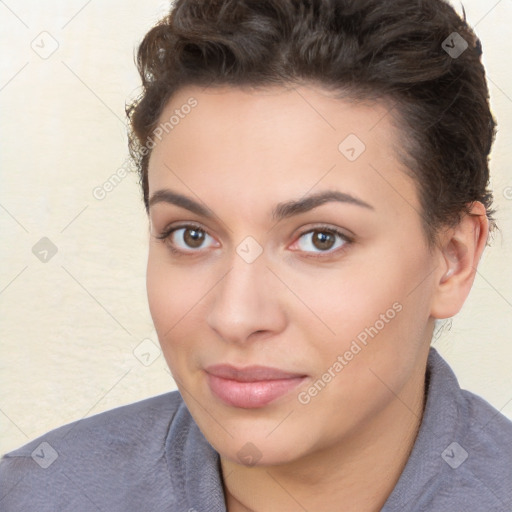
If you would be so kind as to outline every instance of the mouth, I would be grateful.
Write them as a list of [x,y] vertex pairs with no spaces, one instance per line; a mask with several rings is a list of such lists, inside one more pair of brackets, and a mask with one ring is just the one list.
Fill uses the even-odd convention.
[[230,365],[215,365],[205,368],[208,384],[212,393],[223,402],[228,405],[239,408],[250,409],[263,407],[268,404],[289,393],[307,379],[307,375],[289,372],[274,368],[262,366],[251,366],[240,369]]

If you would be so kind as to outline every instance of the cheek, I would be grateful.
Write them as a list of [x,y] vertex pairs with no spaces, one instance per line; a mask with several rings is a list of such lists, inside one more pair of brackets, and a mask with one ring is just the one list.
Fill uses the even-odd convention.
[[184,305],[191,299],[186,295],[190,293],[190,287],[184,289],[180,281],[179,272],[173,271],[169,264],[164,263],[150,248],[147,267],[146,282],[149,308],[164,358],[175,380],[179,379],[182,373],[180,361],[183,356],[183,350],[180,350],[178,334],[185,316]]
[[178,295],[175,288],[177,284],[172,274],[155,250],[150,249],[148,259],[146,278],[146,284],[148,299],[148,303],[152,319],[161,341],[162,334],[171,329],[176,320],[179,307],[179,303],[177,299]]
[[204,292],[201,284],[202,280],[170,262],[167,256],[161,248],[150,247],[146,275],[146,284],[149,309],[161,344],[163,348],[172,340],[178,327],[187,322],[188,318],[200,301]]
[[205,327],[202,321],[206,316],[206,310],[208,293],[218,279],[209,266],[191,265],[185,265],[171,261],[167,253],[160,247],[150,246],[147,265],[146,280],[148,303],[151,315],[164,356],[173,375],[178,376],[185,371],[190,371],[196,368],[197,364],[198,354],[205,352],[199,346],[200,340],[205,337],[198,334],[198,330]]
[[[334,279],[325,281],[323,292],[309,296],[313,303],[315,299],[317,310],[322,313],[322,320],[336,333],[323,336],[319,341],[318,330],[303,322],[303,330],[307,329],[308,337],[314,350],[309,353],[308,361],[314,361],[315,374],[310,386],[302,390],[299,401],[311,415],[315,410],[324,422],[325,435],[335,437],[340,428],[347,429],[376,414],[398,394],[416,374],[418,363],[428,345],[425,335],[428,318],[428,306],[429,284],[425,281],[411,293],[418,284],[413,277],[417,278],[419,268],[425,268],[426,262],[417,261],[389,267],[386,273],[373,274],[377,267],[366,267],[368,271],[341,275],[337,285]],[[323,411],[330,411],[327,418]]]
[[328,369],[336,360],[338,356],[346,354],[351,363],[346,367],[350,374],[361,364],[367,368],[372,363],[386,368],[402,362],[406,369],[424,346],[432,289],[428,276],[431,263],[426,252],[417,251],[414,255],[394,250],[373,252],[365,262],[361,259],[338,270],[328,272],[314,279],[298,272],[294,277],[295,291],[316,314],[319,321],[314,319],[309,322],[302,321],[303,327],[312,341],[321,337],[321,343],[316,345],[323,366]]
[[[359,261],[351,265],[340,265],[339,269],[331,268],[321,272],[317,270],[313,273],[297,271],[292,275],[284,276],[287,281],[293,283],[293,291],[303,304],[297,304],[295,319],[302,324],[306,331],[321,337],[326,342],[335,346],[343,340],[349,340],[365,328],[370,326],[380,319],[380,315],[389,311],[389,317],[394,317],[395,310],[392,305],[403,298],[403,285],[394,274],[392,269],[382,274],[372,265],[367,265]],[[304,305],[311,311],[305,312]]]

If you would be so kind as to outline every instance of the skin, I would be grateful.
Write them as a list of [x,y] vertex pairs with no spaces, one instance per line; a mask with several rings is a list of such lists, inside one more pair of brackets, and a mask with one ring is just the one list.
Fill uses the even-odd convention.
[[[149,306],[165,358],[189,410],[206,438],[220,454],[228,511],[333,511],[343,502],[343,511],[379,511],[394,487],[409,456],[420,423],[424,404],[424,377],[434,319],[451,317],[460,310],[472,285],[476,266],[487,241],[488,227],[483,204],[476,202],[458,226],[441,231],[437,247],[429,248],[422,228],[417,188],[395,156],[401,140],[384,104],[362,104],[336,99],[317,87],[303,86],[296,89],[277,87],[254,91],[225,87],[205,90],[187,86],[173,96],[160,117],[163,123],[193,95],[199,104],[155,144],[149,164],[149,194],[168,188],[203,204],[213,215],[208,218],[171,203],[157,202],[150,207],[150,238],[147,277]],[[204,367],[225,362],[236,366],[265,365],[309,376],[300,387],[262,408],[248,409],[230,406],[219,400],[208,387]],[[308,404],[301,403],[297,396],[325,374],[364,329],[374,325],[395,303],[401,308]],[[327,190],[349,193],[372,207],[332,201],[278,222],[271,217],[276,204]],[[191,222],[206,232],[202,245],[190,247],[190,230],[179,230],[165,240],[158,239],[168,226]],[[312,233],[321,224],[353,237],[350,243],[336,236],[333,249],[314,243]],[[367,147],[352,163],[337,148],[349,134],[355,134]],[[235,250],[250,235],[264,250],[251,264],[245,261]],[[258,460],[252,465],[244,464],[237,454],[248,442],[255,446]]]

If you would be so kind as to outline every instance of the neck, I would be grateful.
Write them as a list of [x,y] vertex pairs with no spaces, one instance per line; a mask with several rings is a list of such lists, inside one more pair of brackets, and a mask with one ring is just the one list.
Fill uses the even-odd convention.
[[325,512],[339,509],[342,503],[344,512],[376,512],[381,510],[401,475],[414,444],[423,414],[425,389],[424,372],[418,372],[418,377],[404,388],[399,396],[395,395],[389,404],[367,424],[359,425],[356,431],[334,446],[283,465],[246,467],[221,457],[227,512],[266,512],[276,510],[283,512],[310,510]]

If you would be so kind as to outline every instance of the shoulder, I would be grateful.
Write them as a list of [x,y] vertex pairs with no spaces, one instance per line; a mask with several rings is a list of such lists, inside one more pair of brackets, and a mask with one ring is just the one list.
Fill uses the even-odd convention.
[[38,448],[41,443],[47,443],[55,449],[64,448],[67,454],[72,451],[83,452],[86,448],[94,451],[117,445],[131,445],[139,439],[141,434],[147,434],[149,429],[152,433],[151,442],[156,445],[160,444],[167,433],[170,421],[182,403],[182,399],[178,392],[170,392],[109,410],[92,416],[75,421],[52,430],[32,441],[4,455],[4,459],[32,457],[34,450]]
[[395,512],[399,510],[440,512],[447,510],[470,510],[492,512],[511,512],[512,505],[512,422],[482,398],[471,392],[461,389],[454,373],[448,364],[435,349],[431,348],[427,366],[427,398],[420,428],[408,461],[396,486],[382,511]]
[[[441,455],[442,462],[438,477],[440,483],[435,500],[447,505],[451,503],[463,504],[467,509],[485,510],[489,512],[501,512],[512,510],[512,422],[485,400],[476,394],[460,388],[453,374],[451,394],[453,417],[453,428],[447,430],[450,437],[440,436],[444,443]],[[448,389],[443,387],[442,391],[447,393]]]
[[[4,455],[0,462],[0,510],[8,512],[19,510],[92,510],[97,499],[103,503],[120,496],[130,487],[131,504],[135,504],[137,488],[144,488],[146,493],[152,486],[167,487],[170,475],[165,462],[165,444],[173,418],[184,405],[180,394],[175,391],[116,408],[57,428],[15,450]],[[116,505],[112,505],[110,510],[121,510]]]
[[461,408],[465,417],[466,432],[462,439],[464,443],[462,456],[467,457],[467,464],[461,464],[460,476],[469,486],[482,488],[482,491],[497,499],[497,503],[505,503],[510,511],[512,504],[512,422],[499,411],[478,395],[466,390],[461,390]]

